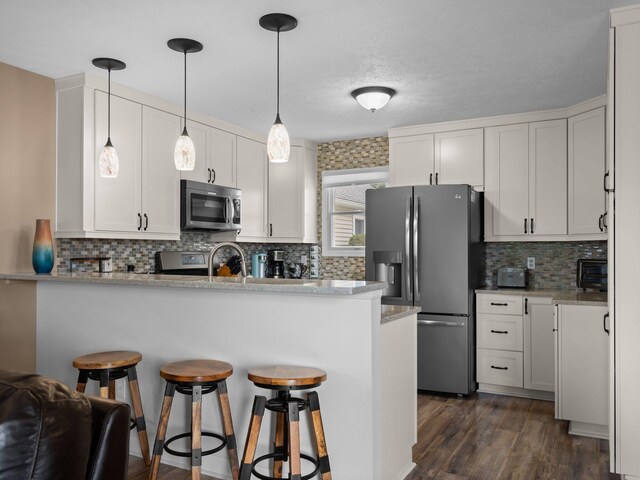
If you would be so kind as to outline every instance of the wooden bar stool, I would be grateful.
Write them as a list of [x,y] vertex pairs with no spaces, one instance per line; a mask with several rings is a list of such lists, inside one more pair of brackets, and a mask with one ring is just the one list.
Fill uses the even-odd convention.
[[[202,456],[213,454],[227,447],[232,476],[233,480],[238,480],[239,468],[236,442],[226,384],[226,378],[232,375],[233,369],[231,365],[225,362],[213,360],[188,360],[166,364],[160,368],[160,376],[166,380],[166,385],[159,424],[154,445],[152,462],[149,479],[153,480],[157,478],[160,461],[163,450],[173,455],[191,458],[192,474],[192,480],[200,480]],[[191,432],[180,434],[165,441],[165,437],[170,414],[173,397],[176,390],[180,393],[192,396],[191,419],[192,417]],[[209,432],[201,432],[201,416],[202,396],[217,390],[225,435]],[[174,441],[185,437],[191,437],[191,450],[187,452],[181,452],[170,448],[170,444]],[[220,445],[207,451],[202,451],[201,444],[201,436],[213,437],[220,441]]]
[[131,428],[136,428],[145,465],[150,465],[148,438],[146,434],[146,426],[137,377],[136,366],[142,359],[142,354],[132,351],[109,351],[89,354],[78,357],[73,360],[73,366],[79,370],[76,391],[85,393],[86,384],[89,379],[99,381],[100,385],[99,393],[100,397],[115,399],[115,384],[116,380],[127,377],[129,385],[134,414]]
[[[283,474],[283,461],[289,461],[289,480],[306,480],[315,477],[319,470],[322,480],[332,480],[318,396],[315,391],[307,392],[307,400],[290,395],[292,390],[306,390],[316,388],[327,378],[327,374],[320,369],[294,366],[274,366],[254,369],[248,371],[248,377],[256,386],[277,391],[277,396],[269,400],[262,396],[256,395],[254,399],[253,412],[246,441],[240,473],[240,480],[249,480],[252,474],[263,480],[280,479]],[[276,427],[273,452],[261,456],[254,460],[261,425],[265,408],[276,413]],[[299,412],[306,409],[310,410],[311,424],[316,443],[317,458],[300,452],[299,425]],[[273,459],[272,477],[265,476],[254,469],[257,464],[268,459]],[[301,475],[301,459],[306,460],[315,466],[312,473]]]

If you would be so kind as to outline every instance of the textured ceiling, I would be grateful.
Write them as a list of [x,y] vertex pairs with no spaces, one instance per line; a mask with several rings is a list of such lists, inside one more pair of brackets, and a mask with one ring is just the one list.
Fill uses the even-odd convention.
[[[337,0],[108,0],[1,0],[0,5],[0,61],[54,78],[85,72],[106,76],[90,64],[93,57],[110,56],[127,62],[127,70],[113,73],[113,81],[180,103],[182,99],[182,56],[165,46],[168,38],[191,37],[204,43],[204,51],[189,57],[188,107],[266,135],[275,117],[275,34],[259,28],[258,19],[265,13],[282,12],[298,17],[298,29],[281,34],[281,116],[291,136],[322,141],[382,135],[392,127],[563,107],[605,93],[609,9],[635,3],[639,0]],[[395,88],[399,94],[383,109],[373,114],[361,108],[349,94],[354,88],[377,84]]]

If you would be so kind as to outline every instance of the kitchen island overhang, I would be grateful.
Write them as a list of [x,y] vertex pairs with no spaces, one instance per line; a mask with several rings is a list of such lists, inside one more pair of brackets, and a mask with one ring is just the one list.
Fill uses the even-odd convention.
[[[318,388],[332,470],[335,478],[368,479],[401,479],[412,469],[411,447],[415,441],[415,386],[410,384],[415,367],[411,353],[415,348],[415,310],[391,311],[381,326],[382,310],[380,300],[384,284],[374,282],[295,280],[273,282],[231,279],[227,281],[197,277],[113,274],[82,274],[42,276],[27,273],[0,276],[8,281],[37,281],[37,372],[75,386],[77,372],[71,367],[71,359],[81,354],[105,350],[138,350],[144,355],[138,370],[149,439],[153,443],[164,386],[158,374],[161,365],[168,362],[196,358],[210,358],[226,361],[234,365],[234,375],[227,380],[239,451],[243,449],[254,394],[266,394],[246,379],[247,371],[254,367],[277,364],[313,366],[327,371],[329,379]],[[189,431],[187,399],[175,399],[168,436]],[[203,473],[222,478],[231,478],[225,451],[203,458]],[[222,431],[213,398],[205,398],[203,405],[203,430]],[[384,391],[386,378],[399,377],[405,391],[393,393],[398,404],[392,405]],[[396,357],[402,350],[405,360],[402,376],[382,366],[383,358]],[[307,419],[301,421],[301,451],[310,453],[314,446]],[[269,435],[273,427],[272,419],[266,415],[258,451],[266,453],[270,446]],[[394,435],[396,446],[388,449],[382,425],[403,425]],[[189,464],[181,458],[164,455],[163,462],[186,468]],[[393,326],[394,342],[384,342],[382,338]],[[132,454],[140,455],[137,442],[131,441]]]

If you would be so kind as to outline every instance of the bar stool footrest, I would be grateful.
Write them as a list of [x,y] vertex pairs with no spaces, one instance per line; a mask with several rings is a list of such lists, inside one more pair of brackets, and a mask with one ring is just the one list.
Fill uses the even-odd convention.
[[[255,468],[257,464],[266,460],[273,459],[283,461],[287,460],[284,454],[276,452],[272,452],[261,456],[254,460],[252,468],[252,474],[262,480],[283,480],[277,478],[265,475],[259,472]],[[318,459],[309,455],[301,453],[299,457],[313,464],[314,469],[311,473],[301,476],[301,480],[308,480],[316,476],[320,468],[320,463]]]
[[[191,438],[191,432],[188,432],[176,435],[165,441],[163,447],[166,452],[172,455],[191,458],[192,454],[191,449],[187,452],[178,451],[171,448],[168,446],[175,441],[184,438]],[[221,450],[227,446],[227,438],[220,434],[212,432],[203,432],[200,434],[205,437],[215,438],[221,442],[218,446],[210,450],[202,451],[201,456],[205,456],[213,454]]]

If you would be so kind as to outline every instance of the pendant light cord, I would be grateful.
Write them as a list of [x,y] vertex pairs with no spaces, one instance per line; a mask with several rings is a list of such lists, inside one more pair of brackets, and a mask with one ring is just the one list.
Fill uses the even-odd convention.
[[110,82],[111,68],[108,68],[108,139],[110,139],[110,105],[111,101],[110,88]]
[[184,55],[184,129],[186,129],[186,107],[187,85],[187,51],[185,48]]
[[280,32],[280,27],[278,27],[277,32],[277,116],[279,119],[279,93],[280,73],[280,69],[279,65],[280,59],[279,38]]

